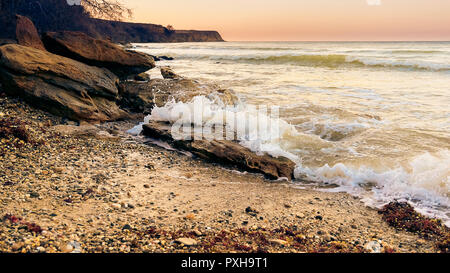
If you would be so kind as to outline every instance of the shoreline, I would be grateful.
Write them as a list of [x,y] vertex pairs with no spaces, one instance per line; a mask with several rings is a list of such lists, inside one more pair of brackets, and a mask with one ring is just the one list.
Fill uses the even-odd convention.
[[124,134],[124,127],[131,127],[131,123],[108,123],[96,126],[107,133],[100,136],[63,136],[53,131],[53,126],[65,123],[61,119],[32,108],[18,100],[1,97],[1,117],[15,117],[24,121],[30,130],[41,137],[43,144],[25,144],[18,148],[3,139],[1,158],[0,224],[0,252],[230,252],[438,252],[434,240],[427,240],[414,233],[398,230],[388,225],[377,211],[368,207],[347,193],[330,193],[292,187],[285,183],[267,180],[260,175],[241,173],[153,145],[139,143]]

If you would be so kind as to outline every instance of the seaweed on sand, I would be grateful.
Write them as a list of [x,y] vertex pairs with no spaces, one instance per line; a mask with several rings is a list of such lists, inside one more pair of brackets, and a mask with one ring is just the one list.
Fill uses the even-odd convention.
[[391,202],[378,211],[389,225],[399,229],[415,233],[424,238],[435,241],[437,248],[444,252],[449,252],[450,248],[450,229],[443,224],[441,220],[427,217],[419,213],[409,204],[405,202]]

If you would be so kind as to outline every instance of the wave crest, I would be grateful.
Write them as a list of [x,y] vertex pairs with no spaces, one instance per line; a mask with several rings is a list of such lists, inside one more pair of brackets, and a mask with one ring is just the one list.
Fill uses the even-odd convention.
[[[265,56],[227,56],[223,55],[217,56],[195,56],[196,58],[209,59],[217,61],[230,61],[245,62],[257,64],[289,64],[302,66],[325,67],[335,68],[343,66],[347,66],[375,68],[384,68],[433,71],[450,71],[450,65],[421,61],[408,61],[385,59],[380,59],[365,57],[360,57],[336,54],[331,54],[329,55],[287,55]],[[194,57],[194,56],[190,56],[187,58]]]

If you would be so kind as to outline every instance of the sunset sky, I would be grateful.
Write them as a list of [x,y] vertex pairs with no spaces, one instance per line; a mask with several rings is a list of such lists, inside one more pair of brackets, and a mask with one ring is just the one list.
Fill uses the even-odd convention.
[[218,30],[226,41],[292,41],[357,40],[450,40],[450,0],[177,0],[163,1],[141,0],[124,0],[123,2],[135,12],[132,21],[167,25],[171,24],[177,29]]

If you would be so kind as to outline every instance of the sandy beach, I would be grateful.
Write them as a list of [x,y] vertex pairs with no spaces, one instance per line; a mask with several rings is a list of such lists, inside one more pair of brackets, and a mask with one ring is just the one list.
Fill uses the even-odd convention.
[[285,182],[267,180],[261,175],[242,173],[196,159],[177,151],[172,151],[150,144],[144,144],[142,139],[129,136],[124,132],[133,126],[133,122],[119,122],[97,125],[102,134],[84,136],[64,135],[54,131],[55,125],[71,123],[30,107],[18,100],[2,97],[0,101],[0,117],[15,117],[23,121],[37,144],[29,143],[18,143],[13,139],[2,138],[0,154],[0,252],[247,252],[438,252],[435,239],[389,227],[377,210],[367,207],[357,199],[345,193],[329,193],[306,189],[297,189]]

